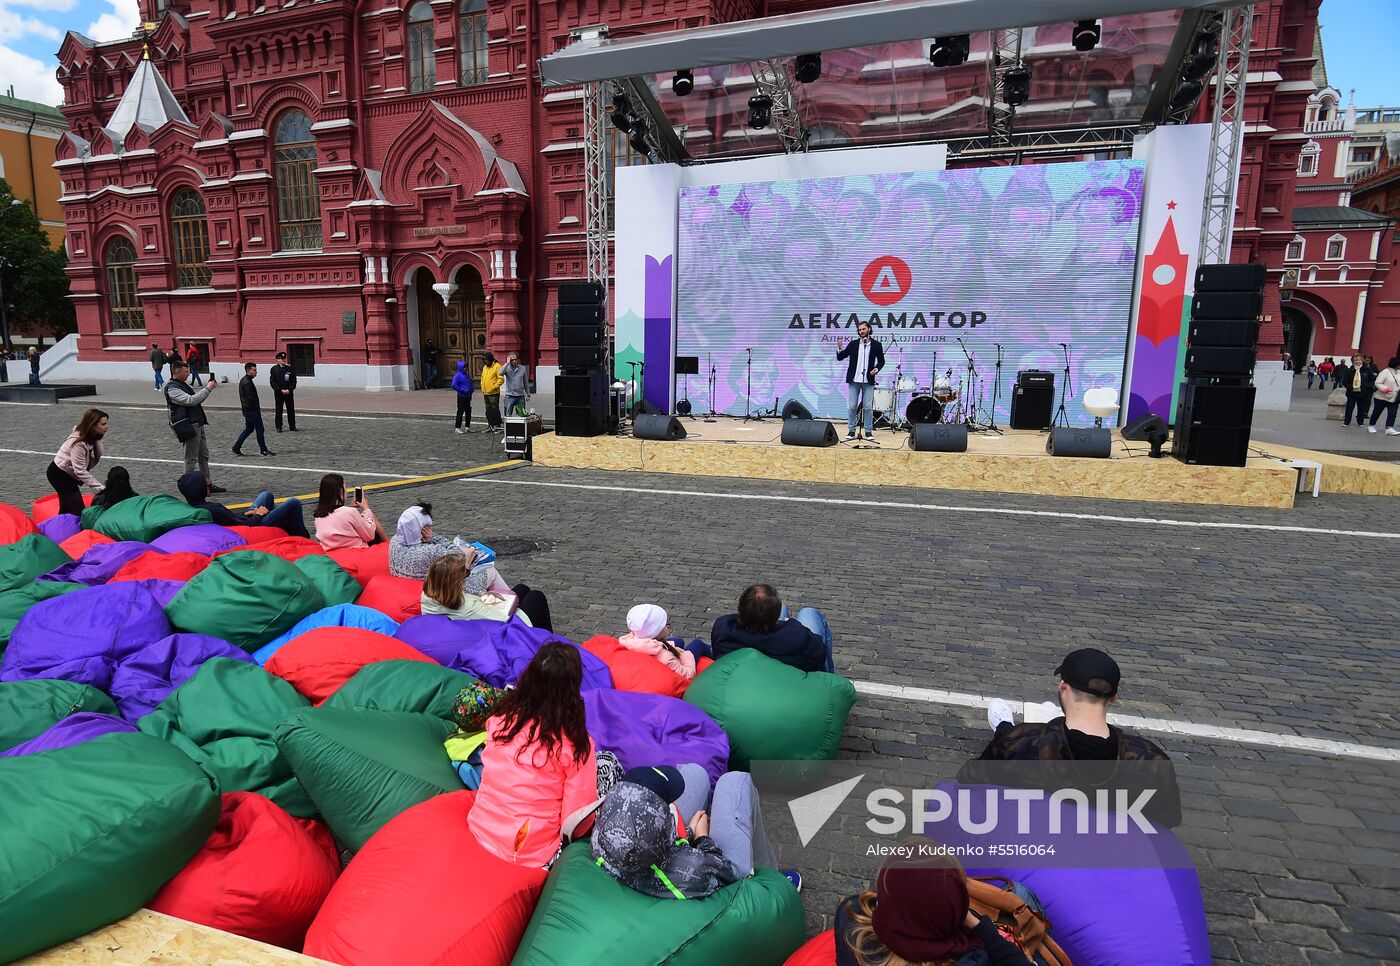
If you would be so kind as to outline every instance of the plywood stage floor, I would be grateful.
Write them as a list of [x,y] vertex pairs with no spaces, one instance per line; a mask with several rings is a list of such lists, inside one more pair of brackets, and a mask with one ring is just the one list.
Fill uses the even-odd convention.
[[[845,422],[835,424],[842,442],[833,448],[782,446],[780,421],[747,422],[722,416],[714,421],[682,419],[689,437],[681,441],[644,441],[629,436],[563,437],[548,434],[534,438],[533,458],[540,465],[709,476],[1166,502],[1280,508],[1293,507],[1299,472],[1273,457],[1279,447],[1252,448],[1246,467],[1193,466],[1170,457],[1150,459],[1148,444],[1125,441],[1114,430],[1111,459],[1053,457],[1045,453],[1046,434],[1034,431],[970,434],[967,453],[913,452],[908,433],[877,429],[875,445],[845,442]],[[1323,491],[1400,494],[1400,467],[1291,449],[1276,455],[1324,462]]]

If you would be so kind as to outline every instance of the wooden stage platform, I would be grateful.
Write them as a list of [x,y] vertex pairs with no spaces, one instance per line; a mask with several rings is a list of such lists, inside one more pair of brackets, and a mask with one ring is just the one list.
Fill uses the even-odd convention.
[[1150,459],[1148,444],[1122,440],[1115,430],[1111,459],[1052,457],[1045,452],[1046,434],[1030,430],[972,434],[967,453],[912,452],[907,433],[876,430],[877,445],[846,443],[844,422],[836,425],[843,442],[831,448],[782,446],[780,421],[747,422],[723,416],[714,422],[682,419],[689,436],[683,441],[644,441],[627,436],[563,437],[548,433],[533,440],[533,459],[541,465],[693,475],[971,491],[1289,509],[1293,506],[1299,473],[1272,456],[1324,462],[1322,491],[1400,495],[1400,466],[1275,446],[1255,447],[1246,467],[1192,466],[1171,458]]

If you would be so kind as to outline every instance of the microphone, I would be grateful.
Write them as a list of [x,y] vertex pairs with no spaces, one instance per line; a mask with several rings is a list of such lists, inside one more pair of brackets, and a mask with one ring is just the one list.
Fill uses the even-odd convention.
[[1065,343],[1059,343],[1060,346],[1063,347],[1067,348],[1069,344]]

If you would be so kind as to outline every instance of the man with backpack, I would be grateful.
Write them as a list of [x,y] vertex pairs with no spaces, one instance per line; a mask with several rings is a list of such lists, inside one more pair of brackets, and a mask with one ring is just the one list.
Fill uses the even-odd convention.
[[[202,404],[219,385],[212,377],[206,386],[197,390],[188,384],[189,367],[182,359],[171,363],[171,378],[164,386],[164,394],[169,408],[171,428],[184,446],[184,464],[186,473],[199,471],[209,478],[209,453],[206,436],[207,419]],[[213,484],[211,479],[211,493],[224,493],[226,489]]]

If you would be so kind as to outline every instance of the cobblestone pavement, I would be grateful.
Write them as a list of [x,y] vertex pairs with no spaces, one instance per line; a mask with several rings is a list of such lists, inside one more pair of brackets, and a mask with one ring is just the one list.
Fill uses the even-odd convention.
[[[1366,749],[1400,747],[1400,651],[1393,642],[1396,584],[1386,561],[1400,546],[1400,500],[1356,497],[1302,498],[1293,512],[1200,507],[561,470],[529,466],[483,478],[441,481],[373,496],[387,521],[412,497],[431,500],[439,532],[522,540],[526,552],[501,559],[504,575],[547,590],[559,631],[576,639],[621,629],[628,606],[645,599],[666,605],[677,633],[703,637],[749,581],[770,581],[794,604],[821,606],[834,628],[837,670],[852,679],[1039,701],[1053,697],[1053,668],[1066,651],[1089,643],[1106,648],[1124,667],[1121,713],[1253,729],[1282,737],[1269,745],[1151,733],[1175,760],[1188,817],[1179,831],[1199,866],[1217,961],[1280,964],[1400,962],[1400,764],[1350,755],[1331,757],[1279,746],[1291,735],[1349,742]],[[497,461],[501,456],[485,435],[455,436],[439,420],[303,421],[303,433],[268,436],[275,459],[224,457],[238,427],[234,415],[219,413],[214,433],[220,480],[244,498],[268,482],[278,493],[311,492],[319,469],[414,475]],[[981,710],[861,695],[848,724],[841,757],[955,766],[978,751],[989,735]],[[69,407],[0,407],[0,449],[52,453],[74,419]],[[859,887],[843,837],[832,836],[830,862],[803,869],[809,928],[823,928],[840,897]],[[160,413],[118,410],[105,465],[132,456],[179,458]],[[0,451],[0,494],[17,505],[44,494],[45,456]],[[167,491],[179,466],[129,462],[138,491]]]

